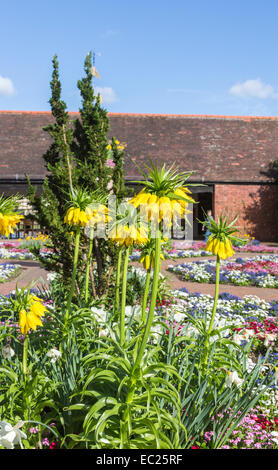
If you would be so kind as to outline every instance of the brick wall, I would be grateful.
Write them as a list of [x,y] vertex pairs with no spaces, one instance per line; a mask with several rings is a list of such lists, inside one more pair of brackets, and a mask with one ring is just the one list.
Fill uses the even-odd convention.
[[221,184],[216,184],[214,195],[214,213],[217,217],[222,213],[231,218],[240,215],[236,225],[240,227],[242,234],[247,233],[253,236],[257,239],[263,242],[278,242],[278,185],[243,185]]

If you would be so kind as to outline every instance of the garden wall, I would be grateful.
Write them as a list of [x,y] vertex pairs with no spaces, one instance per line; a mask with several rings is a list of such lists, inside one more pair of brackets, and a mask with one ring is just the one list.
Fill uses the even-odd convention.
[[278,185],[264,185],[256,184],[252,185],[230,184],[216,184],[214,190],[214,214],[218,217],[221,213],[226,215],[230,218],[240,215],[236,225],[241,228],[241,233],[247,233],[253,236],[260,241],[269,242],[278,242]]

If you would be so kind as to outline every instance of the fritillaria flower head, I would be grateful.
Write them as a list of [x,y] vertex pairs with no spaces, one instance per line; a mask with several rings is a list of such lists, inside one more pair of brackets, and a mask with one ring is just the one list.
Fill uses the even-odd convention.
[[14,229],[17,223],[25,217],[16,212],[17,205],[20,198],[19,196],[14,196],[6,197],[2,194],[0,197],[0,235],[8,237],[12,233],[14,233]]
[[118,208],[116,215],[114,215],[114,220],[112,220],[109,233],[109,237],[113,243],[115,243],[121,246],[129,247],[133,245],[137,245],[142,246],[148,242],[148,226],[145,221],[141,221],[139,217],[137,212],[132,204],[126,203],[122,203]]
[[238,217],[234,218],[229,224],[227,218],[221,215],[217,222],[211,218],[208,220],[200,222],[211,232],[208,238],[206,248],[206,250],[211,252],[216,255],[221,259],[225,259],[228,257],[233,256],[234,252],[233,248],[232,243],[236,241],[241,243],[242,239],[234,235],[239,230],[234,225]]
[[16,288],[16,290],[13,298],[10,297],[9,301],[11,309],[17,314],[19,315],[19,325],[21,333],[25,336],[31,329],[36,330],[37,326],[42,326],[41,318],[45,313],[47,309],[43,304],[43,300],[38,297],[30,292],[30,288],[28,289],[23,288],[21,289]]
[[195,203],[194,199],[190,196],[191,192],[185,185],[186,181],[190,177],[192,173],[178,171],[173,165],[167,168],[165,164],[161,166],[155,165],[152,161],[150,167],[146,166],[147,172],[140,170],[144,177],[144,181],[135,181],[133,182],[143,184],[143,188],[139,194],[129,201],[135,208],[140,208],[141,214],[148,220],[158,225],[162,220],[166,226],[170,227],[173,223],[173,217],[182,217],[191,212],[188,208],[188,203]]

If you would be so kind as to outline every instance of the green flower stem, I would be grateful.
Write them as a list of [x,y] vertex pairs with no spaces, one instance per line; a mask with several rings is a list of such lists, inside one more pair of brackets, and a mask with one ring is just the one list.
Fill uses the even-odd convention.
[[121,307],[120,318],[120,343],[122,347],[125,341],[125,316],[126,298],[127,278],[127,274],[129,258],[129,253],[130,249],[128,246],[125,253],[123,270],[122,285]]
[[116,280],[115,303],[114,301],[114,316],[115,314],[118,318],[119,301],[120,297],[120,287],[121,271],[122,253],[123,249],[124,248],[120,247],[118,255],[117,265]]
[[203,369],[204,373],[206,372],[208,359],[209,349],[209,340],[211,332],[213,328],[217,305],[219,293],[219,286],[220,264],[220,259],[219,255],[217,255],[216,264],[216,277],[215,286],[214,301],[212,313],[210,320],[209,326],[207,331],[204,343],[204,356]]
[[155,247],[155,256],[153,277],[152,292],[149,311],[144,333],[141,344],[139,348],[137,356],[134,364],[132,373],[136,371],[140,364],[144,353],[149,336],[153,320],[157,297],[159,278],[160,271],[160,267],[161,263],[160,264],[161,241],[161,234],[159,229],[156,234]]
[[23,345],[23,354],[22,365],[24,378],[26,378],[27,374],[27,366],[28,348],[28,335],[25,335],[25,337]]
[[146,277],[146,281],[144,294],[142,306],[142,312],[141,319],[143,324],[145,324],[146,320],[146,310],[148,297],[149,291],[150,282],[151,272],[151,264],[147,271]]
[[212,331],[215,317],[217,306],[218,299],[219,293],[219,287],[220,267],[220,259],[219,255],[217,255],[216,266],[216,280],[215,284],[214,303],[212,313],[207,334],[210,335],[211,331]]
[[76,231],[75,244],[74,254],[73,267],[72,277],[71,288],[68,299],[66,312],[64,321],[65,325],[66,326],[67,326],[72,299],[74,290],[75,288],[75,284],[77,269],[78,257],[79,253],[80,235],[80,226],[78,226]]
[[90,265],[93,247],[93,238],[94,230],[92,229],[90,233],[90,238],[88,255],[87,260],[86,270],[85,285],[85,302],[89,301],[88,300],[88,291],[89,279]]

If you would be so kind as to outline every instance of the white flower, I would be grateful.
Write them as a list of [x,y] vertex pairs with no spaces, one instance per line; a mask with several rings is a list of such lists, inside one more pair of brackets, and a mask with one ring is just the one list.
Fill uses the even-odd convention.
[[182,313],[176,313],[174,316],[174,320],[179,323],[181,323],[186,317],[186,315]]
[[264,346],[267,347],[272,340],[273,342],[276,338],[276,335],[274,334],[263,333],[262,335],[264,339]]
[[47,280],[51,282],[57,277],[57,273],[53,272],[51,272],[47,274]]
[[107,328],[105,329],[99,329],[99,337],[108,337],[109,333],[109,329]]
[[46,354],[46,356],[51,358],[51,363],[55,363],[59,357],[60,358],[62,355],[62,353],[58,350],[56,348],[55,348],[50,349]]
[[94,314],[96,319],[99,323],[105,323],[106,319],[106,312],[105,310],[93,307],[92,306],[91,310]]
[[153,340],[153,343],[156,344],[163,333],[163,331],[161,325],[156,325],[151,327],[150,333]]
[[249,339],[249,337],[251,337],[255,335],[255,331],[250,329],[243,329],[242,331],[241,329],[240,335],[244,341],[245,340],[248,341]]
[[[257,364],[253,362],[251,358],[247,358],[246,363],[246,369],[248,373],[251,373],[256,365]],[[262,368],[261,366],[261,370],[264,370],[263,366]]]
[[0,446],[2,446],[8,449],[14,449],[14,445],[15,445],[19,444],[22,449],[23,447],[21,441],[22,438],[27,439],[27,435],[18,428],[23,424],[19,423],[13,427],[12,428],[11,424],[5,421],[0,421]]
[[5,359],[11,360],[11,359],[15,354],[14,350],[12,349],[10,345],[7,344],[7,345],[2,348],[2,354]]
[[232,337],[232,341],[238,345],[240,345],[243,339],[241,335],[237,334],[234,334]]
[[126,306],[125,309],[125,314],[127,319],[133,315],[133,319],[134,317],[135,321],[140,322],[142,313],[141,312],[141,306],[135,305],[137,306]]
[[241,386],[244,381],[244,380],[239,377],[236,371],[230,372],[232,371],[227,371],[226,386],[231,387],[233,383],[234,384],[239,387]]
[[272,440],[277,446],[278,442],[278,432],[274,431],[273,431],[269,434],[271,434],[272,437],[273,435]]
[[241,333],[235,333],[232,338],[232,341],[239,345],[240,345],[242,341],[249,341],[249,338],[255,335],[255,334],[254,330],[252,330],[244,329],[239,332]]

